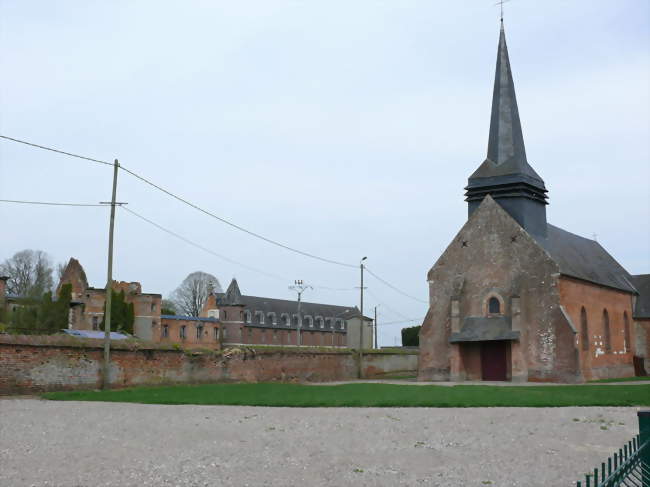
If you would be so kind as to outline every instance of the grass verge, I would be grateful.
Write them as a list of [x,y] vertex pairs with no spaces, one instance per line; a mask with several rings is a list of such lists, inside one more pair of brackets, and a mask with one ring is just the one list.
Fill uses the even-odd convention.
[[589,381],[589,383],[610,383],[623,382],[646,381],[650,381],[650,376],[639,376],[635,377],[615,378],[602,379]]
[[650,406],[650,385],[624,386],[539,386],[519,387],[497,386],[429,386],[374,384],[350,384],[327,386],[317,386],[275,383],[254,384],[218,384],[148,387],[103,391],[78,391],[46,393],[42,397],[52,400],[98,401],[159,404],[232,405],[300,407],[525,407],[608,406]]

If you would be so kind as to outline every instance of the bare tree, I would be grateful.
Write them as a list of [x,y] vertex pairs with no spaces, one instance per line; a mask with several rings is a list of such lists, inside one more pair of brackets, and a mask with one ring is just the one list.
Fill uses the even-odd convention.
[[223,292],[218,280],[215,276],[201,271],[190,273],[181,284],[171,295],[170,299],[174,304],[177,311],[189,316],[198,316],[211,292]]
[[67,267],[67,262],[59,262],[61,263],[57,264],[56,270],[57,278],[57,283],[60,283],[63,277],[65,271]]
[[28,297],[40,297],[47,291],[53,290],[53,269],[52,262],[48,254],[40,250],[33,250],[27,249],[16,253],[13,257],[5,260],[0,266],[0,274],[9,277],[7,284],[7,292],[11,294]]

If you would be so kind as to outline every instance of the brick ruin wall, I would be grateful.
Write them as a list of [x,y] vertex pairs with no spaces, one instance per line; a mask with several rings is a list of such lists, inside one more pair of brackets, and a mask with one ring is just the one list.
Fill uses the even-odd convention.
[[[170,384],[231,382],[300,381],[325,381],[356,379],[358,366],[355,354],[347,350],[329,350],[317,349],[299,350],[272,348],[237,348],[220,351],[208,350],[178,350],[172,347],[134,342],[114,344],[112,349],[110,377],[113,387]],[[0,394],[26,394],[48,391],[98,388],[101,383],[102,344],[100,340],[94,340],[52,336],[22,336],[0,335]],[[415,371],[417,364],[418,352],[389,352],[379,351],[364,355],[364,372],[366,377],[374,377],[397,372]]]

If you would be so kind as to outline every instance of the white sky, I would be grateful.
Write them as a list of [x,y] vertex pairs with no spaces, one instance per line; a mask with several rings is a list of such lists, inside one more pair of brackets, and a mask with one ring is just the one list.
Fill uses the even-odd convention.
[[[354,264],[367,255],[369,268],[409,294],[426,301],[426,273],[466,220],[465,180],[485,158],[498,34],[498,9],[491,0],[441,1],[116,1],[0,1],[0,133],[122,164],[196,203],[256,232],[311,253]],[[515,0],[506,4],[506,32],[529,162],[545,180],[550,199],[548,221],[582,236],[593,236],[633,274],[650,272],[650,87],[650,4],[645,1],[582,0],[547,2]],[[281,298],[293,296],[287,288],[295,279],[347,291],[308,290],[303,299],[345,305],[358,305],[358,271],[314,261],[258,241],[193,210],[121,173],[117,197],[135,211],[228,258],[283,277],[276,280],[213,257],[120,211],[117,216],[114,278],[141,281],[144,291],[168,294],[193,270],[215,273],[224,287],[236,275],[243,293]],[[44,249],[57,261],[78,257],[95,287],[106,282],[107,208],[57,208],[0,204],[0,261],[25,248]],[[110,199],[112,169],[0,140],[0,198],[93,203]],[[425,316],[426,305],[404,297],[367,275],[367,307],[380,303],[379,323]],[[380,345],[394,344],[402,324],[380,327]]]

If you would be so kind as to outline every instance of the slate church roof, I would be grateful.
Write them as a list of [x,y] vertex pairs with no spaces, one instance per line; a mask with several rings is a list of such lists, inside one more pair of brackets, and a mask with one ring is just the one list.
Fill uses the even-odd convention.
[[627,292],[636,293],[636,289],[631,276],[597,241],[582,237],[552,225],[548,223],[548,234],[546,238],[539,236],[531,235],[559,266],[562,274]]

